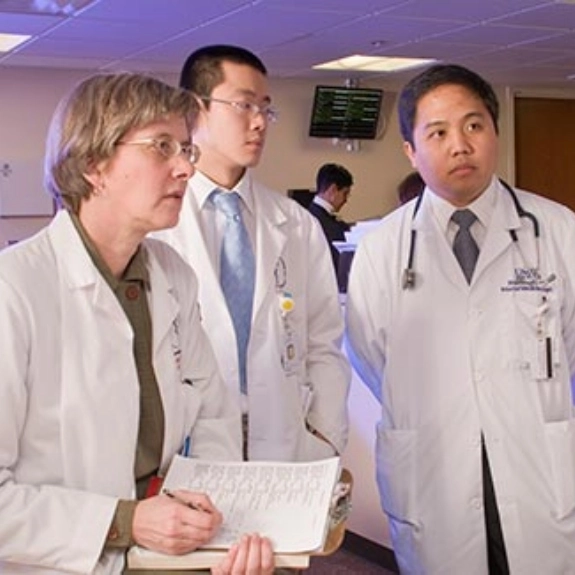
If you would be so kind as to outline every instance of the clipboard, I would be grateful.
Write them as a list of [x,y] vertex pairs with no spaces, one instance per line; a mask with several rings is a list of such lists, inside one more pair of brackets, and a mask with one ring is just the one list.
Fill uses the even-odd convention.
[[[335,488],[330,510],[329,524],[324,543],[321,549],[308,553],[276,553],[274,557],[277,568],[304,569],[309,567],[311,557],[332,555],[341,545],[345,535],[346,522],[351,510],[351,499],[353,483],[352,473],[348,469],[343,468]],[[227,550],[219,549],[199,549],[193,552],[178,556],[172,556],[155,553],[133,546],[127,553],[127,564],[130,569],[149,570],[203,570],[208,569],[219,563],[227,555]]]
[[312,556],[325,556],[330,555],[339,549],[345,537],[346,523],[352,508],[352,498],[353,478],[351,473],[347,468],[343,468],[336,489],[340,491],[334,494],[334,500],[330,514],[330,524],[323,548],[319,551],[312,553]]

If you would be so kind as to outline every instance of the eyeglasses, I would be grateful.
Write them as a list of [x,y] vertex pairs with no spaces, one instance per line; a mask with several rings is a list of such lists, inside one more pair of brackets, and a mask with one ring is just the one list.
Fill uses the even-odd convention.
[[228,105],[236,109],[238,113],[247,115],[251,118],[253,118],[260,114],[270,123],[275,123],[279,118],[279,110],[268,104],[260,105],[247,101],[235,101],[203,96],[199,96],[200,100],[208,102],[215,102]]
[[117,145],[145,145],[151,147],[166,159],[170,159],[178,156],[182,154],[193,164],[197,163],[200,155],[200,150],[195,144],[189,143],[182,144],[173,138],[164,137],[162,138],[148,138],[136,140],[122,141],[117,142]]

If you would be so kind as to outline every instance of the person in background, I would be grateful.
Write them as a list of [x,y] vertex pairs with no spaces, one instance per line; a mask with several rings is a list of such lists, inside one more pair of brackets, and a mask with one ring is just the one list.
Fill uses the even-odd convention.
[[425,187],[425,183],[418,171],[412,171],[403,178],[398,185],[397,193],[400,204],[400,206],[419,196]]
[[338,269],[339,252],[333,244],[334,241],[345,241],[345,233],[351,229],[351,225],[338,218],[337,214],[348,200],[353,184],[353,178],[350,172],[343,166],[332,163],[326,163],[319,168],[316,177],[316,193],[308,208],[311,213],[317,218],[320,223],[330,247],[333,264],[337,275]]
[[[192,456],[236,460],[242,455],[237,436],[241,419],[220,378],[210,345],[200,325],[195,274],[169,246],[145,237],[148,232],[176,224],[188,179],[199,154],[189,134],[198,109],[187,93],[148,77],[135,74],[99,74],[80,82],[58,106],[49,129],[45,165],[45,184],[61,208],[49,225],[32,238],[0,252],[0,505],[0,571],[4,574],[87,573],[116,575],[124,571],[126,549],[133,543],[169,555],[187,553],[208,542],[219,528],[223,518],[206,494],[178,490],[178,501],[161,494],[144,498],[151,479],[164,472],[175,453],[189,440]],[[272,573],[274,559],[269,541],[256,535],[243,538],[213,573]]]
[[397,104],[406,154],[427,185],[417,212],[412,201],[389,214],[378,228],[360,242],[352,268],[347,299],[347,335],[353,364],[382,405],[377,441],[377,476],[382,505],[388,516],[394,549],[402,575],[574,573],[575,559],[575,425],[571,380],[575,370],[575,261],[566,246],[575,246],[575,215],[565,207],[539,196],[511,188],[495,175],[498,156],[498,100],[491,85],[473,71],[457,65],[438,64],[416,76],[403,88]]
[[269,126],[278,116],[272,105],[265,66],[255,54],[238,46],[214,45],[200,48],[189,56],[182,69],[180,84],[195,96],[200,109],[193,140],[202,148],[195,175],[190,179],[179,224],[159,236],[175,247],[198,274],[203,321],[225,380],[243,413],[245,458],[257,460],[313,460],[340,454],[346,445],[348,426],[346,402],[351,371],[341,349],[343,325],[336,284],[326,243],[317,221],[295,202],[255,181],[250,169],[259,163]]

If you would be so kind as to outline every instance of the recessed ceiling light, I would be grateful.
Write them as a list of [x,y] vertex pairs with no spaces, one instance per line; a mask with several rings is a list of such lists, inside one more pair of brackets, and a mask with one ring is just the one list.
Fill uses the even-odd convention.
[[0,53],[4,52],[8,52],[13,49],[17,46],[27,41],[32,36],[28,35],[24,35],[8,34],[0,33]]
[[433,59],[423,59],[395,57],[381,57],[355,55],[313,66],[314,69],[350,71],[349,70],[371,72],[395,72],[421,66],[427,65],[437,61]]

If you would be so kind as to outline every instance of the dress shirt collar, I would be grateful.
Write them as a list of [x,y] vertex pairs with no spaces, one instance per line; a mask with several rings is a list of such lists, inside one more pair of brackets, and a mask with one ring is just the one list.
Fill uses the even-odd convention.
[[313,199],[313,203],[317,204],[318,205],[327,211],[330,215],[335,215],[333,206],[331,204],[321,197],[316,193],[316,194]]
[[254,203],[252,187],[252,177],[250,172],[246,171],[244,175],[234,188],[229,190],[219,185],[197,169],[190,181],[193,192],[196,196],[198,204],[202,209],[207,205],[211,205],[209,198],[212,193],[215,189],[219,189],[227,191],[235,191],[242,198],[244,207],[252,214],[254,211]]
[[[488,226],[495,208],[497,197],[497,180],[494,176],[492,181],[483,193],[470,204],[464,207],[472,211],[485,230]],[[428,186],[425,193],[429,193],[429,197],[432,211],[443,233],[447,233],[453,213],[458,209],[446,200],[438,195]]]

